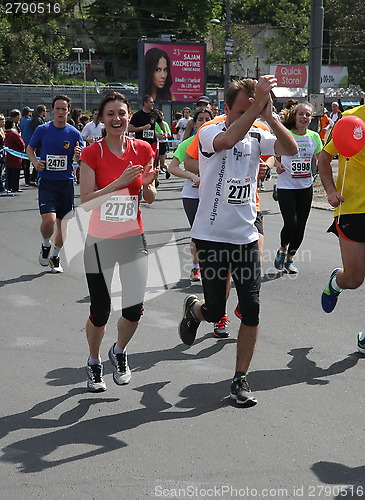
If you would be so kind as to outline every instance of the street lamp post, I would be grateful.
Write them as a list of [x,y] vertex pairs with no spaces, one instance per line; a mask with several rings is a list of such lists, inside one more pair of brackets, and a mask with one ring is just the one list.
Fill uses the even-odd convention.
[[226,96],[230,83],[230,58],[233,52],[233,47],[234,43],[231,37],[231,32],[230,34],[231,26],[231,7],[230,0],[226,0],[225,3],[226,11],[225,26],[226,30],[225,39],[225,54],[224,77],[224,92],[225,96]]
[[91,64],[91,60],[92,54],[96,53],[94,48],[89,48],[88,50],[89,54],[89,58],[90,59],[81,61],[81,55],[84,51],[84,49],[79,47],[73,47],[72,50],[73,52],[77,53],[78,58],[78,62],[81,66],[82,64],[83,74],[83,109],[85,113],[87,108],[86,95],[86,68],[87,64]]
[[[318,101],[321,105],[319,107],[323,110],[324,106],[324,94],[321,94],[321,72],[322,58],[323,36],[323,23],[324,15],[323,0],[311,0],[311,14],[310,35],[309,58],[308,91],[308,101],[314,104]],[[310,128],[313,130],[317,130],[318,126],[318,116],[323,115],[323,111],[315,110],[314,116]]]
[[[224,93],[226,96],[230,83],[230,58],[233,53],[234,42],[231,38],[231,7],[230,0],[225,0],[225,8],[226,12],[225,19],[225,36],[224,59]],[[210,23],[215,24],[221,24],[221,20],[215,18],[210,20]]]

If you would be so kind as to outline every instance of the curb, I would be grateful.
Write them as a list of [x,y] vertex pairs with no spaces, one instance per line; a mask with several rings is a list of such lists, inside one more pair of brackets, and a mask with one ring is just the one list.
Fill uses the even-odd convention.
[[322,204],[318,203],[318,205],[316,202],[312,202],[312,208],[313,208],[326,211],[333,211],[333,207],[329,206],[331,205],[326,206]]

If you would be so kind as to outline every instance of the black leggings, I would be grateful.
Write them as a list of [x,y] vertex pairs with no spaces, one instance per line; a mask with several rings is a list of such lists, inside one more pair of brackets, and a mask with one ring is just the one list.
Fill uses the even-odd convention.
[[100,327],[106,325],[111,311],[111,286],[115,263],[119,263],[119,273],[122,286],[122,316],[132,322],[138,321],[143,313],[143,302],[147,279],[147,255],[146,242],[143,234],[119,239],[111,239],[99,240],[88,235],[86,241],[84,252],[84,263],[90,296],[90,319],[94,326]]
[[313,193],[313,189],[311,185],[309,188],[299,189],[277,189],[279,206],[283,219],[284,224],[280,234],[281,246],[285,247],[288,245],[288,254],[295,255],[295,254],[303,240],[306,223],[310,212]]

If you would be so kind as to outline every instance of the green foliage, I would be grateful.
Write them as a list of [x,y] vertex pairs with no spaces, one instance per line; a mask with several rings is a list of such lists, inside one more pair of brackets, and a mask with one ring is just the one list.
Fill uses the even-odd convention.
[[177,1],[164,4],[159,0],[136,0],[132,3],[127,0],[96,0],[89,5],[85,6],[83,10],[88,19],[93,21],[93,32],[95,36],[96,47],[99,53],[108,54],[116,54],[129,57],[132,65],[137,68],[137,42],[141,37],[157,38],[162,34],[173,34],[177,40],[199,40],[207,34],[210,19],[217,15],[221,15],[223,2],[214,0],[203,0],[199,2],[185,1]]
[[324,63],[327,63],[329,59],[332,65],[341,65],[348,66],[349,72],[349,79],[351,83],[359,85],[365,89],[365,68],[364,64],[365,42],[365,35],[363,23],[365,12],[365,4],[363,0],[326,0],[324,5],[325,9],[324,54]]
[[56,62],[66,51],[65,45],[66,41],[65,37],[60,36],[58,32],[59,23],[63,22],[65,18],[71,14],[77,0],[59,0],[56,9],[48,12],[46,7],[44,12],[29,13],[24,11],[31,5],[38,6],[56,5],[52,3],[45,3],[23,2],[22,9],[16,12],[17,4],[13,2],[11,9],[5,5],[0,6],[0,82],[7,83],[31,83],[40,84],[49,83],[53,75]]
[[308,63],[309,55],[310,26],[311,0],[279,0],[272,22],[276,34],[275,38],[267,42],[267,47],[269,51],[268,63],[304,64]]
[[273,24],[278,6],[280,5],[280,0],[236,0],[232,2],[232,22],[244,23],[245,25],[264,24],[266,23]]
[[[221,23],[217,25],[210,25],[207,36],[208,44],[207,64],[209,69],[220,71],[224,62],[225,46],[225,40],[226,34],[225,25]],[[232,24],[231,29],[231,37],[234,41],[234,46],[233,53],[229,59],[233,62],[239,58],[240,53],[244,51],[248,54],[252,53],[251,43],[248,34],[243,25]]]
[[308,49],[310,34],[310,14],[311,0],[241,0],[233,3],[232,8],[232,18],[247,25],[260,24],[270,24],[275,30],[275,37],[267,41],[268,56],[267,63],[288,63],[296,64],[308,62]]
[[[308,64],[309,55],[311,0],[232,0],[232,22],[241,22],[247,25],[269,23],[275,28],[276,38],[268,40],[267,47],[269,54],[267,63],[277,63]],[[323,64],[340,65],[348,66],[349,70],[350,81],[365,88],[365,67],[363,63],[363,55],[365,51],[365,33],[363,27],[363,21],[365,14],[365,0],[323,0],[324,12],[323,57]]]
[[[68,57],[70,47],[74,46],[74,38],[70,38],[66,27],[75,17],[86,22],[92,45],[96,48],[100,58],[121,61],[131,69],[137,69],[137,41],[142,37],[157,38],[162,34],[172,34],[179,40],[208,40],[208,67],[220,71],[224,62],[225,18],[226,0],[177,0],[163,3],[159,0],[56,0],[50,4],[60,6],[50,12],[16,12],[14,7],[6,12],[5,0],[0,7],[0,82],[25,83],[46,83],[63,81],[63,77],[55,75],[56,63]],[[308,50],[310,34],[310,18],[311,0],[231,0],[231,36],[236,44],[231,60],[235,60],[239,51],[251,52],[251,45],[244,27],[253,24],[271,24],[275,30],[275,38],[267,41],[268,63],[308,63]],[[350,81],[365,86],[365,67],[363,63],[363,55],[365,51],[365,32],[362,27],[365,14],[365,0],[323,0],[325,10],[323,64],[349,66]],[[39,5],[29,0],[23,0],[21,6]],[[222,23],[214,26],[209,22],[215,17]]]

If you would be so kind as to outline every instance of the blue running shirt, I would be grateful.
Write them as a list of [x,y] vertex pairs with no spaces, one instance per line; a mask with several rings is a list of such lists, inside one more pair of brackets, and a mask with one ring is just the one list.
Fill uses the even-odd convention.
[[38,173],[39,178],[51,180],[68,180],[73,179],[73,159],[76,142],[79,142],[80,147],[83,148],[84,144],[81,134],[77,129],[69,124],[62,128],[55,127],[52,121],[43,125],[37,127],[29,143],[30,147],[40,149],[40,154],[41,160],[46,160],[46,169]]

